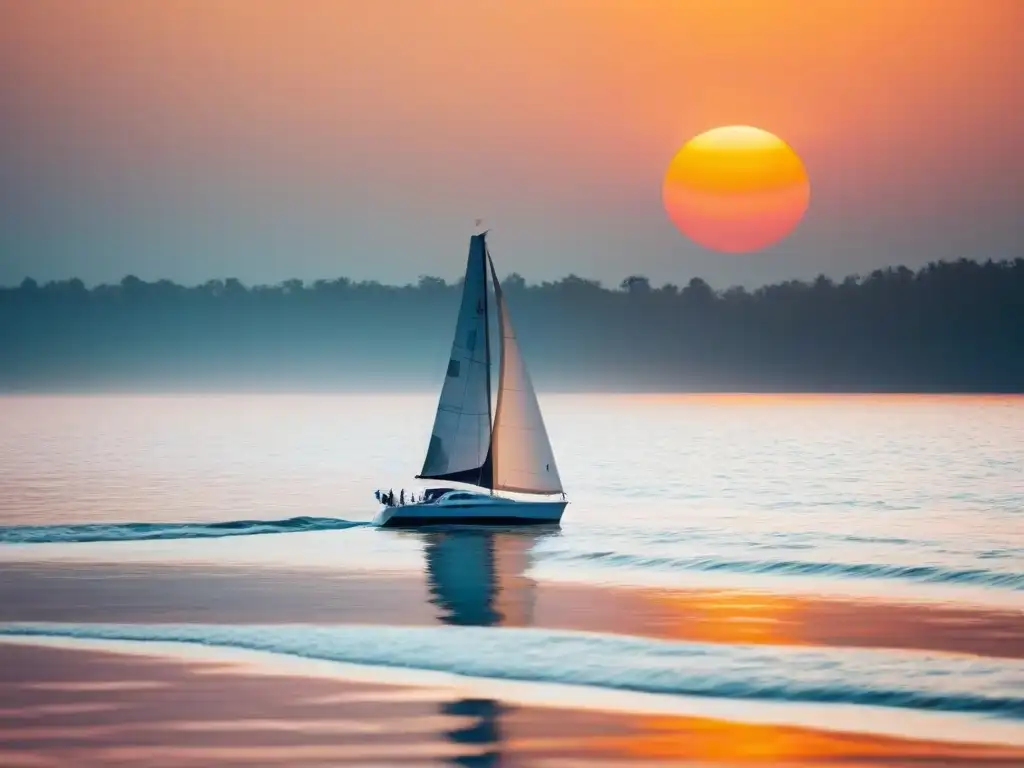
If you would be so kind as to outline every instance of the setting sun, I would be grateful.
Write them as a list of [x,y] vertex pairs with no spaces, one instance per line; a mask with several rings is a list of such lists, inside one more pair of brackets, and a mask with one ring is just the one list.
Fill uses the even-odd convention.
[[669,217],[682,232],[700,245],[713,250],[730,253],[752,252],[776,243],[793,231],[805,213],[809,200],[809,181],[803,164],[798,155],[783,141],[771,133],[751,126],[726,126],[701,133],[686,143],[670,162],[663,182],[663,201]]

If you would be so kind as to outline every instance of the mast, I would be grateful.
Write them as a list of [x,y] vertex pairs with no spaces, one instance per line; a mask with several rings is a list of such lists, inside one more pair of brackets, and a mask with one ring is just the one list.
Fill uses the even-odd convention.
[[[493,442],[492,399],[490,331],[488,304],[487,273],[490,257],[485,238],[484,240],[481,257],[484,278],[483,301],[483,311],[486,379],[487,408],[488,424],[490,428],[490,444],[488,450],[489,457],[493,449]],[[486,485],[492,496],[494,492],[493,471]],[[479,485],[484,486],[484,468],[488,462],[481,466]],[[480,237],[486,237],[486,230]],[[493,264],[491,266],[493,273]]]

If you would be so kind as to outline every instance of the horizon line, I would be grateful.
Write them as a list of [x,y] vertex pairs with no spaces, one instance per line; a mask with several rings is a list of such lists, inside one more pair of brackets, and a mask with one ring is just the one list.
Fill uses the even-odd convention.
[[[316,287],[317,283],[336,284],[341,280],[354,287],[377,287],[401,289],[416,288],[425,280],[439,281],[446,287],[458,287],[464,278],[457,278],[452,282],[439,275],[419,274],[415,282],[399,283],[387,283],[374,279],[355,280],[344,275],[318,278],[286,278],[275,283],[259,282],[247,282],[235,276],[211,277],[203,282],[191,283],[178,282],[170,278],[143,279],[132,273],[128,273],[116,282],[87,282],[75,276],[42,281],[27,275],[18,283],[0,283],[0,290],[19,290],[29,281],[39,287],[79,282],[87,290],[105,287],[118,287],[133,279],[145,285],[158,285],[164,283],[187,289],[201,288],[213,283],[236,282],[247,290],[284,287],[288,284],[298,282],[303,290]],[[838,278],[821,272],[812,278],[798,278],[780,279],[752,288],[737,284],[717,289],[709,280],[692,274],[688,280],[700,280],[716,290],[740,289],[752,292],[764,288],[795,282],[811,284],[823,278],[835,284],[840,284],[849,280],[864,280],[877,273],[885,274],[905,270],[915,275],[937,267],[967,264],[983,267],[1013,267],[1024,263],[1024,256],[995,258],[989,257],[983,259],[963,257],[951,260],[944,259],[934,260],[916,268],[901,264],[878,267],[866,272],[848,273]],[[541,287],[573,281],[583,282],[604,290],[615,291],[621,289],[625,282],[637,277],[646,280],[653,290],[671,286],[682,287],[679,283],[668,281],[656,286],[647,276],[639,273],[628,274],[621,279],[620,286],[606,285],[602,279],[590,278],[571,272],[557,279],[529,282],[521,273],[513,271],[506,274],[502,281],[515,277],[522,279],[526,287]]]

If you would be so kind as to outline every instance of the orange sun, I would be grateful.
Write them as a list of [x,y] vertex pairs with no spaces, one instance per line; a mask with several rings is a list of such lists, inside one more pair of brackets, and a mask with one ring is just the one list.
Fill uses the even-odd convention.
[[729,253],[742,253],[756,251],[778,242],[793,231],[808,208],[810,188],[804,165],[797,154],[783,141],[771,133],[751,126],[726,126],[701,133],[686,143],[670,162],[664,180],[662,194],[665,207],[670,219],[685,235],[706,248]]

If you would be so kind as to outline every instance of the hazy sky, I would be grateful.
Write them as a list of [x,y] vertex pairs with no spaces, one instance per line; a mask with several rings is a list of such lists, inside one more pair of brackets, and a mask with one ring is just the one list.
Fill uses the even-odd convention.
[[[1024,256],[1024,0],[73,0],[0,0],[0,283],[79,276],[89,283],[118,280],[127,273],[192,283],[232,275],[250,283],[343,275],[405,283],[422,274],[459,275],[475,217],[487,220],[499,273],[519,271],[532,281],[576,273],[616,284],[629,273],[680,283],[697,274],[722,287],[825,273],[840,276],[892,264],[919,265],[935,258]],[[669,223],[660,200],[662,176],[674,152],[691,136],[716,125],[753,124],[782,136],[801,154],[811,178],[811,203],[806,219],[789,239],[757,255],[714,255],[689,242]]]

